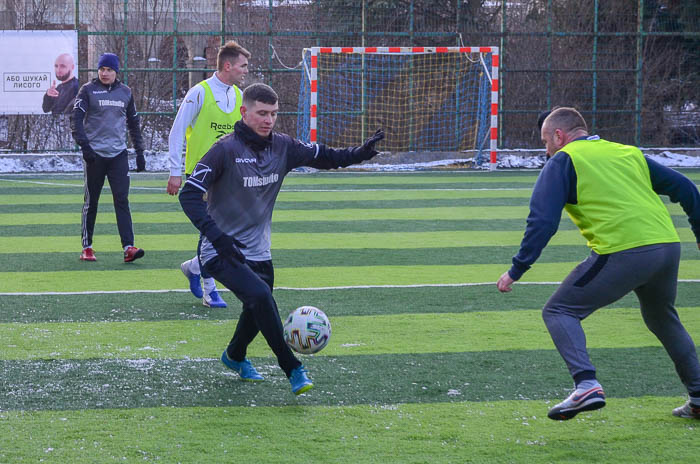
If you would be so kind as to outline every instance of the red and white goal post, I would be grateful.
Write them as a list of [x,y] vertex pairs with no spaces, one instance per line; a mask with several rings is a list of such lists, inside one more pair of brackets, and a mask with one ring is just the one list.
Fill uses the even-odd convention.
[[462,152],[472,150],[478,163],[485,161],[482,153],[489,140],[489,169],[495,169],[497,161],[499,66],[499,47],[315,47],[304,49],[298,116],[297,135],[301,140],[324,143],[333,146],[357,146],[378,127],[384,128],[387,136],[381,143],[381,151],[404,152],[426,151],[433,152]]

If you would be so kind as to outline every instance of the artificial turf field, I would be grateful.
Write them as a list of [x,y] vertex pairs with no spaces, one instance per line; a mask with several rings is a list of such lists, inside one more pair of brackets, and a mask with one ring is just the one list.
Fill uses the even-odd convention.
[[[282,316],[301,304],[317,305],[329,315],[334,330],[330,343],[319,355],[302,357],[316,386],[307,394],[295,397],[261,336],[250,346],[249,357],[267,379],[261,384],[244,384],[218,360],[232,334],[241,307],[230,292],[223,293],[229,309],[207,309],[188,292],[178,265],[193,255],[197,235],[174,198],[165,193],[166,174],[132,174],[131,204],[137,245],[147,250],[143,260],[123,264],[109,189],[103,190],[94,241],[97,263],[79,262],[82,175],[0,175],[0,462],[193,462],[404,463],[695,462],[700,422],[674,418],[669,411],[683,402],[685,393],[663,348],[645,328],[633,296],[626,297],[584,321],[592,357],[609,400],[605,408],[562,423],[546,419],[547,409],[569,394],[572,382],[544,327],[539,310],[568,271],[589,254],[584,241],[567,217],[542,257],[510,294],[499,294],[494,283],[508,267],[523,234],[529,196],[538,172],[455,172],[291,174],[284,182],[273,219],[272,246],[276,272],[275,293]],[[680,205],[668,204],[683,243],[677,308],[692,337],[700,341],[700,254]],[[700,183],[700,170],[683,170],[696,184]]]

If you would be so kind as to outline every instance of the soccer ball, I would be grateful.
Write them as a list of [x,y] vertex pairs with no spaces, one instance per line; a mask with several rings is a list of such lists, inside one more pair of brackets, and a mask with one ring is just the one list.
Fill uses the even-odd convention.
[[324,312],[317,308],[312,306],[302,306],[290,313],[284,324],[284,338],[289,347],[295,351],[302,354],[310,354],[317,353],[327,345],[331,335],[331,325],[327,317]]

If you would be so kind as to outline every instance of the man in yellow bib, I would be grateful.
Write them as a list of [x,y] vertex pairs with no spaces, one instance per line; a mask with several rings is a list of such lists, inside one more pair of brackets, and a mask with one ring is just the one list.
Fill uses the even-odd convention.
[[575,108],[554,109],[542,122],[541,135],[549,157],[536,182],[531,198],[526,230],[518,253],[513,259],[513,266],[499,278],[497,285],[501,292],[511,291],[511,285],[527,271],[556,232],[564,208],[585,238],[592,251],[589,257],[572,270],[543,308],[543,318],[554,343],[567,365],[575,384],[575,391],[566,399],[549,410],[548,417],[555,420],[571,419],[580,412],[605,407],[605,396],[586,348],[586,338],[580,322],[598,309],[612,303],[634,290],[639,301],[644,322],[660,341],[675,365],[676,370],[689,395],[688,402],[672,411],[674,416],[700,419],[700,366],[694,342],[682,324],[674,307],[681,250],[679,237],[667,209],[658,195],[668,195],[672,202],[679,202],[686,213],[700,250],[700,191],[689,178],[644,156],[638,148],[610,142],[588,134],[585,120]]
[[[251,55],[247,50],[234,41],[230,41],[220,47],[217,57],[217,71],[209,78],[197,84],[188,91],[178,111],[169,135],[170,176],[167,185],[167,194],[177,195],[182,183],[182,160],[183,142],[186,138],[185,176],[189,177],[197,163],[219,138],[233,131],[234,124],[241,119],[240,109],[242,101],[242,93],[239,87],[243,84],[248,71],[248,61]],[[190,290],[195,297],[203,299],[203,305],[208,307],[223,308],[228,307],[217,291],[215,281],[200,265],[198,256],[200,244],[198,244],[196,256],[181,264],[181,269],[189,282]]]

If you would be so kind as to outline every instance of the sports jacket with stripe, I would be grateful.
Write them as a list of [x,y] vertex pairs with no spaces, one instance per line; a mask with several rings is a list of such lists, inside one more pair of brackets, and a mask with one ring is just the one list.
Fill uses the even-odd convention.
[[[274,204],[286,174],[297,167],[308,166],[320,169],[332,169],[358,163],[369,156],[359,148],[333,149],[321,144],[307,144],[283,134],[273,132],[268,147],[256,152],[242,140],[239,128],[243,122],[239,121],[234,132],[223,137],[215,143],[197,165],[180,193],[180,201],[185,213],[204,236],[202,241],[200,259],[204,263],[217,254],[211,242],[225,233],[234,237],[246,245],[242,251],[249,261],[265,261],[271,259],[270,246],[271,221]],[[207,192],[207,202],[202,201],[203,192]]]
[[140,126],[140,118],[136,109],[131,89],[117,80],[109,86],[103,84],[98,77],[89,82],[83,85],[78,92],[71,116],[71,127],[73,138],[82,149],[91,148],[100,156],[110,158],[118,155],[127,148],[125,128],[128,128],[136,153],[145,151]]

